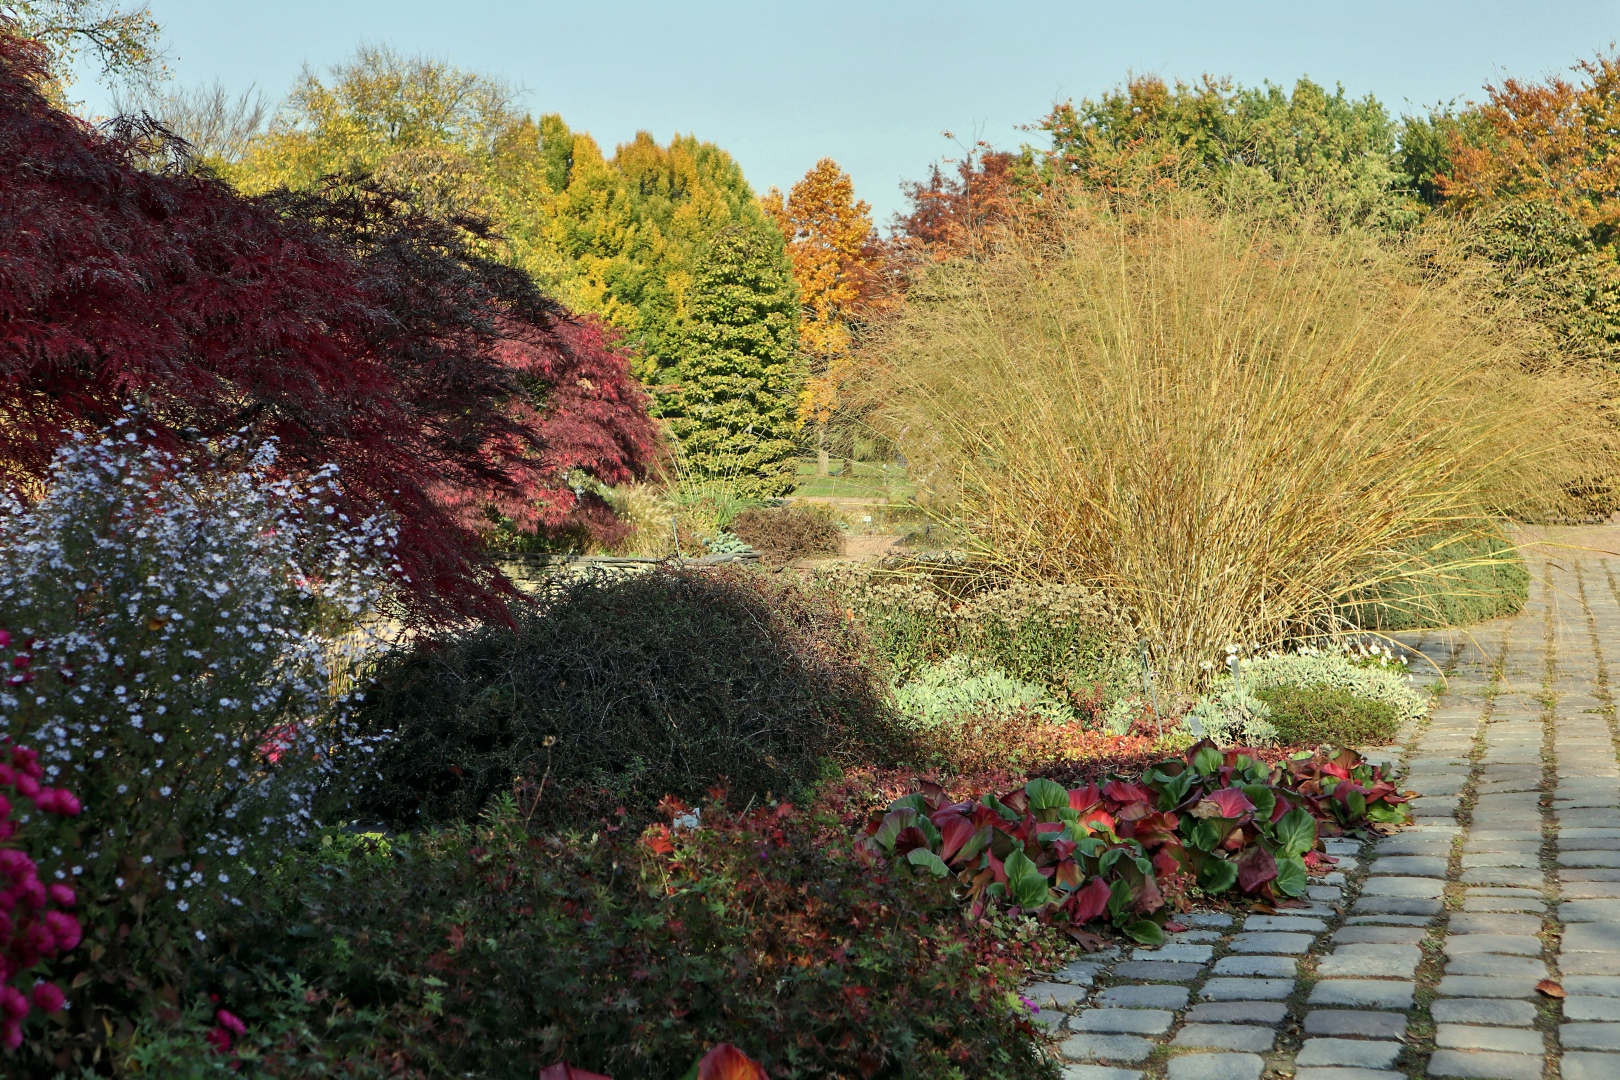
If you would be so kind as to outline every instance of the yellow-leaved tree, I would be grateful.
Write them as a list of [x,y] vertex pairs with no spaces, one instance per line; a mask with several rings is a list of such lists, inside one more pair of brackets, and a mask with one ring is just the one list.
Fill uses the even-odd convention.
[[825,426],[839,405],[839,389],[852,373],[852,324],[882,305],[885,252],[872,224],[868,202],[855,200],[853,181],[832,158],[821,158],[785,197],[774,187],[761,200],[761,206],[783,232],[802,307],[799,343],[809,362],[810,375],[799,398],[799,423],[814,423],[820,428],[820,472],[827,473]]

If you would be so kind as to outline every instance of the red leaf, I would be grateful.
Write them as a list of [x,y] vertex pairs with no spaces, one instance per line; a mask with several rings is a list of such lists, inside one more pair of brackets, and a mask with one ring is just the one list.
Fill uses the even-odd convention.
[[1083,814],[1079,823],[1089,828],[1101,828],[1112,832],[1117,828],[1117,823],[1114,817],[1102,809],[1094,809]]
[[1065,859],[1058,864],[1052,883],[1056,886],[1072,889],[1078,888],[1083,878],[1083,873],[1078,864],[1071,859]]
[[1124,804],[1135,802],[1151,802],[1153,797],[1151,792],[1139,784],[1129,782],[1114,780],[1105,785],[1103,789],[1104,796],[1119,803]]
[[769,1080],[763,1066],[729,1043],[721,1043],[712,1048],[700,1061],[696,1080]]
[[927,835],[917,826],[909,826],[899,832],[895,840],[894,851],[897,856],[903,856],[914,849],[928,847]]
[[1148,849],[1173,841],[1179,843],[1176,833],[1178,822],[1177,816],[1173,813],[1165,812],[1154,812],[1143,817],[1134,823],[1132,837]]
[[1066,928],[1067,934],[1086,951],[1094,952],[1102,948],[1105,943],[1103,938],[1080,929],[1075,926],[1070,926]]
[[1209,793],[1201,802],[1214,804],[1215,808],[1219,810],[1218,816],[1233,819],[1237,819],[1255,809],[1254,805],[1244,792],[1239,789],[1228,787]]
[[1102,915],[1111,896],[1110,886],[1099,876],[1094,878],[1086,886],[1075,893],[1071,910],[1073,921],[1078,924],[1086,923]]
[[1275,879],[1278,875],[1275,861],[1271,854],[1259,845],[1255,843],[1237,860],[1238,882],[1244,892],[1255,892],[1266,883]]
[[1098,804],[1103,796],[1096,784],[1088,784],[1084,787],[1069,790],[1069,804],[1072,809],[1083,812]]
[[973,836],[976,830],[971,820],[960,815],[953,815],[940,822],[934,822],[943,837],[939,855],[944,861],[949,862]]

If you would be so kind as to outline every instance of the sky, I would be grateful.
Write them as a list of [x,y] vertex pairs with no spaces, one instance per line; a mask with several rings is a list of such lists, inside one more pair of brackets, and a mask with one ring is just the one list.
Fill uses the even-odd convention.
[[[903,204],[900,182],[924,177],[931,162],[951,155],[977,138],[1009,149],[1041,137],[1019,127],[1039,121],[1055,102],[1100,94],[1131,72],[1192,79],[1205,72],[1291,85],[1301,74],[1359,96],[1371,92],[1398,114],[1443,101],[1479,98],[1484,83],[1507,76],[1544,78],[1620,39],[1620,0],[1523,3],[1358,0],[1352,3],[1134,2],[792,2],[758,3],[507,0],[150,0],[181,86],[222,80],[233,91],[255,85],[277,101],[307,64],[319,70],[346,59],[362,41],[429,55],[515,83],[532,113],[559,112],[573,129],[590,131],[607,150],[645,128],[663,141],[678,131],[717,143],[735,155],[755,189],[787,188],[821,157],[831,156],[849,172],[881,225]],[[99,90],[80,87],[90,109],[105,105]]]

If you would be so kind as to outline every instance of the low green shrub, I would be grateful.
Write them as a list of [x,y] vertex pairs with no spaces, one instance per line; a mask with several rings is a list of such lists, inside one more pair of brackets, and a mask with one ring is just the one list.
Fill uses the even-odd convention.
[[1245,687],[1233,686],[1229,680],[1200,697],[1183,717],[1182,722],[1195,739],[1207,738],[1219,746],[1224,747],[1236,744],[1255,746],[1274,744],[1279,736],[1268,702]]
[[513,800],[503,796],[483,822],[373,843],[340,835],[283,863],[219,935],[220,953],[197,981],[243,1021],[248,1037],[285,1011],[285,988],[296,978],[324,1012],[368,1019],[326,1028],[327,1052],[345,1061],[388,1061],[396,1074],[527,1080],[559,1061],[612,1076],[676,1080],[715,1042],[730,1041],[779,1078],[1055,1078],[1015,997],[1018,974],[967,949],[957,901],[942,883],[872,866],[849,841],[782,805],[732,817],[717,803],[692,812],[667,804],[678,825],[537,839]]
[[1324,685],[1306,686],[1277,686],[1259,690],[1254,694],[1270,708],[1270,720],[1282,744],[1303,746],[1324,743],[1353,746],[1385,745],[1393,740],[1400,725],[1394,706],[1388,702],[1364,698],[1348,690]]
[[1057,722],[1072,720],[1074,715],[1067,705],[1053,700],[1043,685],[1018,680],[991,666],[975,663],[971,658],[958,654],[919,670],[913,678],[895,687],[895,702],[899,713],[920,728],[929,729],[973,719],[999,717],[1023,713]]
[[913,679],[926,669],[959,654],[1021,682],[1041,684],[1054,699],[1079,701],[1098,710],[1107,701],[1141,689],[1140,675],[1133,655],[1098,593],[1083,587],[984,582],[969,577],[957,567],[919,561],[895,566],[844,566],[823,571],[818,578],[833,588],[899,682]]
[[1463,626],[1518,613],[1528,598],[1529,573],[1516,549],[1498,534],[1464,534],[1449,542],[1443,539],[1405,544],[1400,554],[1409,562],[1410,575],[1353,595],[1341,609],[1351,623],[1363,629],[1392,632],[1423,628]]
[[842,551],[843,533],[829,511],[823,507],[793,504],[779,507],[757,507],[741,511],[730,523],[730,532],[773,562],[787,562],[800,557],[822,554],[836,554]]
[[[1364,647],[1351,643],[1327,648],[1305,647],[1293,653],[1272,655],[1248,660],[1242,664],[1240,675],[1244,689],[1263,698],[1262,692],[1276,688],[1315,688],[1342,691],[1371,702],[1384,704],[1391,709],[1396,723],[1401,724],[1421,718],[1428,711],[1429,697],[1415,686],[1405,664],[1393,659],[1389,651],[1380,646]],[[1230,682],[1230,676],[1222,675],[1216,679],[1216,686]]]
[[536,826],[591,821],[622,806],[644,817],[665,794],[694,801],[715,785],[727,785],[738,800],[794,796],[821,777],[830,764],[892,760],[898,731],[882,680],[870,670],[860,630],[827,597],[788,578],[739,567],[664,569],[628,577],[564,579],[533,608],[515,613],[516,626],[485,626],[441,635],[383,660],[358,716],[366,732],[394,734],[369,763],[378,776],[356,793],[356,809],[400,827],[473,818],[495,794],[517,788]]

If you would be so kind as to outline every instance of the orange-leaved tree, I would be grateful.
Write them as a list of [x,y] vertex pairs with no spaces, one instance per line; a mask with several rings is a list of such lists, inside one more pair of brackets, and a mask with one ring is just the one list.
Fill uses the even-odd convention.
[[852,371],[852,323],[882,305],[886,294],[886,251],[872,224],[869,203],[855,198],[853,181],[832,158],[822,158],[794,185],[786,198],[774,187],[761,200],[761,206],[786,236],[793,276],[799,287],[803,314],[800,327],[800,347],[810,360],[810,377],[801,393],[799,408],[800,423],[814,423],[823,429],[839,404],[839,389]]
[[1576,79],[1554,76],[1542,84],[1509,78],[1498,85],[1486,85],[1488,99],[1478,110],[1488,126],[1489,140],[1466,140],[1453,135],[1450,174],[1436,178],[1442,195],[1462,206],[1520,200],[1558,205],[1587,225],[1600,245],[1612,239],[1620,219],[1620,54],[1612,53],[1576,63],[1572,69]]

